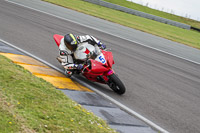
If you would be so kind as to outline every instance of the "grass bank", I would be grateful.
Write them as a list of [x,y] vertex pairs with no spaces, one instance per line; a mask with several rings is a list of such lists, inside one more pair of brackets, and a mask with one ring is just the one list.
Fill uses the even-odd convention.
[[145,6],[135,3],[124,0],[103,0],[114,4],[115,4],[130,8],[136,10],[144,12],[150,14],[161,17],[172,20],[183,23],[190,25],[197,28],[200,28],[200,22],[198,21],[183,17],[172,14],[157,10],[150,8],[146,6]]
[[[59,5],[68,8],[94,16],[110,21],[116,23],[132,28],[146,32],[152,34],[171,40],[196,48],[200,49],[200,33],[196,31],[189,30],[183,29],[173,26],[161,23],[151,20],[143,18],[126,13],[107,8],[93,4],[80,0],[43,0],[45,1]],[[124,2],[124,0],[117,0],[117,4],[118,3]],[[142,8],[144,7],[140,7],[138,8]],[[109,1],[111,2],[115,1],[113,0],[114,1]]]
[[78,104],[67,97],[62,92],[58,90],[49,83],[41,79],[36,77],[22,67],[17,65],[13,63],[8,59],[1,55],[0,56],[0,133],[23,132],[27,133],[42,132],[52,132],[56,133],[63,132],[67,132],[96,133],[105,133],[116,132],[112,129],[110,129],[108,125],[101,118],[97,117],[92,113],[88,111],[83,108]]

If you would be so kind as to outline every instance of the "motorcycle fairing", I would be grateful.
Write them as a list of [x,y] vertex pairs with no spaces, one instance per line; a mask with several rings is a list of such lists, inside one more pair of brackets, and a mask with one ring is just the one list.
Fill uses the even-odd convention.
[[58,47],[59,47],[61,39],[65,36],[62,36],[57,34],[56,33],[53,37]]
[[107,76],[108,76],[114,73],[114,71],[110,68],[105,67],[104,64],[103,64],[100,62],[96,60],[90,59],[90,63],[91,67],[87,68],[87,72],[86,70],[83,75],[88,79],[93,81],[98,82],[104,83],[108,81],[109,80]]
[[95,59],[97,61],[98,61],[104,65],[108,65],[106,64],[107,62],[103,53],[99,54]]
[[86,43],[88,42],[86,42],[79,44],[79,45],[74,53],[74,55],[75,59],[85,61],[87,58],[91,53],[91,52],[95,50],[94,46],[91,46],[93,45]]
[[106,65],[111,68],[112,68],[112,66],[114,63],[112,52],[108,51],[103,51],[102,49],[102,53],[103,53],[106,60]]
[[102,73],[103,73],[107,71],[109,71],[109,69],[103,66],[102,63],[96,60],[91,60],[91,67],[90,71],[94,73],[99,73],[97,74]]

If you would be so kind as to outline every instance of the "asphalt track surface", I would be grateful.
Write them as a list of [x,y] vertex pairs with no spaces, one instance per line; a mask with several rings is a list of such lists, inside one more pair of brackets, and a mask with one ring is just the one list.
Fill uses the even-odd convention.
[[76,34],[90,34],[95,36],[109,47],[112,49],[115,61],[114,69],[124,83],[127,89],[126,93],[122,96],[120,96],[111,91],[107,86],[89,82],[83,78],[78,76],[78,78],[94,87],[113,98],[147,118],[168,131],[175,133],[196,133],[200,132],[199,124],[200,120],[200,65],[169,55],[137,44],[90,28],[82,26],[78,24],[61,19],[39,12],[35,11],[13,4],[0,0],[0,38],[21,48],[61,69],[62,69],[55,57],[58,55],[58,49],[53,39],[53,34],[59,34],[63,35],[66,33],[72,32]]

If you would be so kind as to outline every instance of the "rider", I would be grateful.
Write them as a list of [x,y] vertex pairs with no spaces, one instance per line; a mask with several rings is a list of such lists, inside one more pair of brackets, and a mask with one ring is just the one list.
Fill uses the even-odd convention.
[[57,59],[65,69],[65,73],[70,77],[73,73],[74,70],[80,70],[82,69],[84,64],[80,64],[74,63],[73,57],[73,53],[77,50],[76,49],[80,43],[87,42],[90,44],[94,45],[97,44],[101,49],[105,49],[106,47],[106,45],[105,45],[98,40],[94,37],[90,35],[86,35],[82,36],[75,35],[71,33],[70,34],[66,34],[61,40],[59,47],[60,56],[57,57]]

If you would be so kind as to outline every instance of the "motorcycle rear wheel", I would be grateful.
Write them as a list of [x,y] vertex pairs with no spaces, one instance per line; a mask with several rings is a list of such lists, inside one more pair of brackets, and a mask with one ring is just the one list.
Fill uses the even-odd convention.
[[116,74],[113,74],[109,76],[109,87],[115,92],[120,95],[124,94],[126,90],[126,89],[124,85],[121,80],[120,80]]

